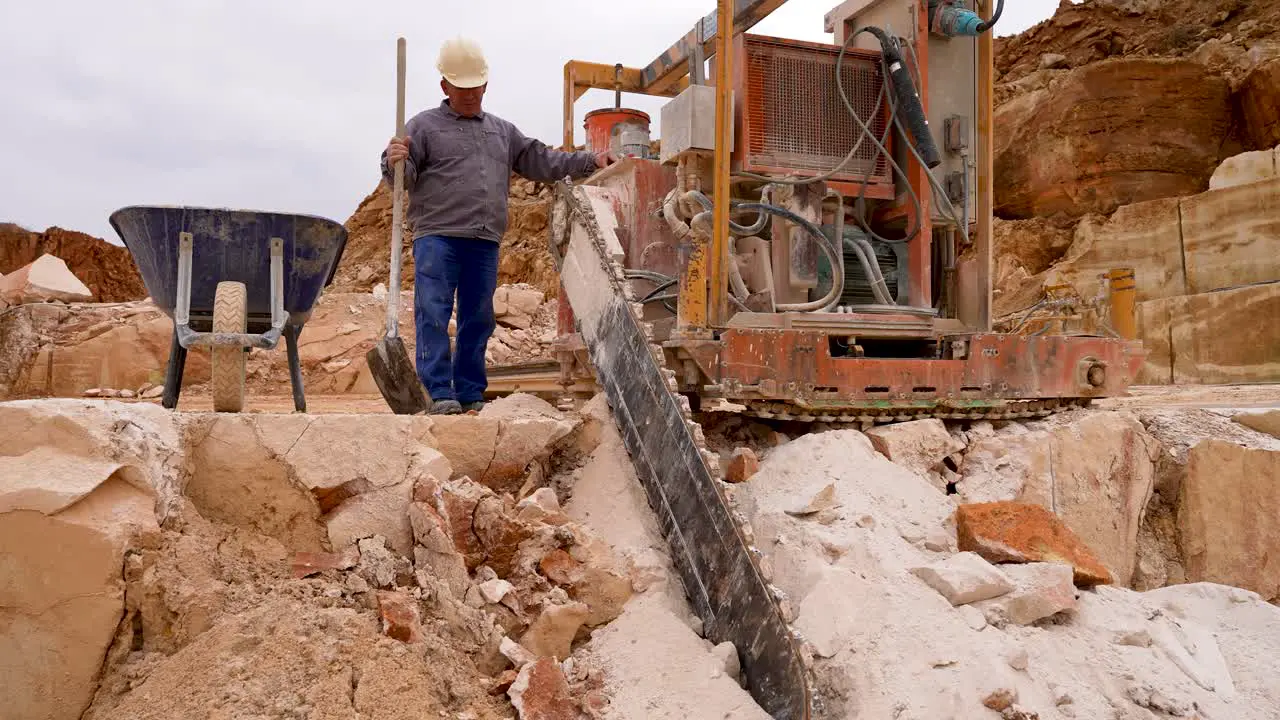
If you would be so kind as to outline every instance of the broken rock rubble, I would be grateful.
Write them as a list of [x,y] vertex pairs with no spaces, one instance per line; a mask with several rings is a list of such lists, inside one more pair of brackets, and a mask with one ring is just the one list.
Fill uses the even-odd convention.
[[[813,652],[814,688],[831,716],[940,717],[1141,717],[1152,707],[1195,707],[1202,716],[1269,718],[1280,713],[1280,695],[1271,672],[1259,672],[1254,659],[1280,645],[1280,611],[1255,594],[1217,585],[1171,587],[1144,593],[1095,582],[1104,571],[1081,538],[1065,532],[1047,509],[1029,504],[959,505],[924,477],[889,464],[858,431],[840,430],[799,437],[767,453],[755,478],[739,491],[760,548],[775,569],[774,582],[798,610],[794,625]],[[815,513],[793,513],[796,503],[825,494],[849,512],[825,525]],[[923,548],[922,538],[934,527],[947,527],[952,516],[960,550]],[[966,592],[992,596],[956,605]],[[876,523],[858,523],[864,515],[879,519]],[[1240,594],[1238,606],[1228,611],[1234,594]],[[994,571],[1012,588],[991,579]]]

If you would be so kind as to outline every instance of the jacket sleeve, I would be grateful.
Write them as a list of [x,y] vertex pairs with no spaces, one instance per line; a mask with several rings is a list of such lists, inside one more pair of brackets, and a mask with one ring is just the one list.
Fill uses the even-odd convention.
[[[421,125],[416,117],[409,120],[406,124],[405,133],[410,139],[410,152],[404,163],[405,188],[412,188],[416,183],[419,169],[425,167],[428,155],[427,150],[427,139]],[[385,147],[380,156],[380,167],[382,175],[389,187],[394,185],[394,168],[387,163]]]
[[549,148],[541,141],[527,137],[512,124],[509,131],[511,135],[510,146],[513,157],[512,162],[512,169],[526,179],[544,182],[554,182],[568,176],[576,179],[588,177],[597,170],[596,157],[590,152],[567,152]]

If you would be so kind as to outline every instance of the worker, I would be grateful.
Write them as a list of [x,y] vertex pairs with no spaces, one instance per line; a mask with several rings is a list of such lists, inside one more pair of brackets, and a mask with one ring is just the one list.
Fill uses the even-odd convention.
[[[542,142],[525,136],[514,124],[481,108],[488,81],[488,66],[481,50],[473,40],[457,38],[442,44],[437,61],[444,98],[441,103],[412,117],[406,124],[404,137],[392,137],[382,154],[381,171],[388,184],[393,184],[394,164],[403,160],[405,186],[409,198],[407,218],[412,227],[414,272],[415,363],[417,374],[431,398],[430,414],[454,414],[481,410],[487,383],[485,359],[487,344],[496,326],[492,299],[496,290],[499,248],[506,227],[509,184],[512,171],[530,180],[550,182],[569,177],[583,179],[613,161],[607,152],[567,152],[550,149]],[[456,347],[451,354],[448,329],[457,296]]]

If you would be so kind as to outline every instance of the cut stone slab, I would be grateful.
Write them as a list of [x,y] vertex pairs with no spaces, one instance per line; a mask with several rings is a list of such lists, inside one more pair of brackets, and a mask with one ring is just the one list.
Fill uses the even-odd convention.
[[960,551],[972,551],[995,563],[1061,562],[1073,566],[1075,583],[1086,586],[1112,583],[1112,575],[1087,546],[1050,511],[1039,505],[1011,502],[993,502],[958,506],[956,511],[958,544]]
[[1033,563],[1024,565],[1004,565],[1005,574],[1015,585],[1011,591],[998,597],[974,603],[974,607],[982,611],[988,622],[997,626],[1008,624],[1029,625],[1039,620],[1076,607],[1076,590],[1073,579],[1073,568],[1069,565],[1058,563]]
[[911,572],[947,599],[953,606],[957,606],[997,597],[1014,590],[1014,585],[1002,571],[974,552],[961,552],[941,562],[922,567],[913,568]]
[[89,288],[74,275],[62,259],[47,253],[42,255],[33,262],[11,273],[0,278],[0,296],[11,305],[52,301],[73,302],[92,302],[93,295]]
[[1280,381],[1280,323],[1249,323],[1239,327],[1238,332],[1222,333],[1218,329],[1231,326],[1243,317],[1277,317],[1280,312],[1280,282],[1269,282],[1224,290],[1151,301],[1139,304],[1140,336],[1150,349],[1141,376],[1141,381],[1156,384],[1227,384]]
[[1192,582],[1207,581],[1253,590],[1268,600],[1280,599],[1280,528],[1274,520],[1280,516],[1280,451],[1248,447],[1211,437],[1189,449],[1186,475],[1181,487],[1177,515],[1178,534],[1188,580]]
[[1280,208],[1280,177],[1264,181],[1205,192],[1180,199],[1183,254],[1186,271],[1187,294],[1192,295],[1280,279],[1280,229],[1274,219]]

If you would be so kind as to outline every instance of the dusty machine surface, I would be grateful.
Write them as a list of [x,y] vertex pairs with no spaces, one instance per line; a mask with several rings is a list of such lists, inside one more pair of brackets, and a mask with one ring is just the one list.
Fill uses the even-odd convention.
[[[1036,417],[1126,392],[1143,357],[1129,321],[1111,316],[1128,307],[1123,269],[1116,274],[1117,301],[1105,297],[1091,332],[1063,332],[1043,323],[1009,335],[991,332],[992,166],[992,26],[1001,7],[967,8],[961,0],[849,0],[826,15],[826,28],[839,43],[829,46],[747,33],[783,0],[721,0],[718,9],[644,69],[571,61],[565,68],[565,148],[573,147],[574,101],[591,88],[614,89],[616,105],[587,115],[588,147],[610,146],[621,160],[579,185],[558,185],[548,244],[560,270],[562,287],[554,384],[565,394],[596,384],[605,390],[650,501],[660,519],[688,595],[704,620],[707,638],[736,644],[752,695],[775,718],[820,716],[822,700],[811,693],[806,642],[789,625],[795,614],[771,577],[692,414],[712,401],[733,403],[738,411],[767,418],[868,424],[928,417],[959,419]],[[661,111],[661,154],[653,158],[645,113],[622,107],[622,92],[671,97]],[[528,391],[544,368],[497,368],[490,377]]]

